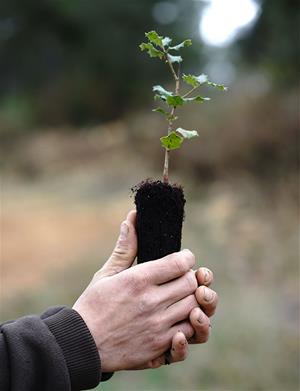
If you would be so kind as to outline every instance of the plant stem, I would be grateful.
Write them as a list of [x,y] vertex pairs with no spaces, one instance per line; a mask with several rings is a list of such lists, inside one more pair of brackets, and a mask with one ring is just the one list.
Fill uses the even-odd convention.
[[200,86],[195,86],[197,87],[193,87],[192,89],[182,96],[182,98],[184,98],[191,94],[193,92],[195,92],[193,91],[199,87]]
[[[178,73],[176,74],[175,70],[172,63],[170,61],[167,53],[164,49],[166,60],[170,68],[172,73],[175,80],[175,95],[179,95],[180,81],[180,63],[178,66]],[[163,170],[163,183],[168,184],[169,182],[169,165],[170,151],[167,149],[165,149],[164,169]],[[172,119],[168,119],[168,135],[171,133],[172,129]],[[173,107],[170,113],[170,116],[173,117],[176,109],[176,107]]]

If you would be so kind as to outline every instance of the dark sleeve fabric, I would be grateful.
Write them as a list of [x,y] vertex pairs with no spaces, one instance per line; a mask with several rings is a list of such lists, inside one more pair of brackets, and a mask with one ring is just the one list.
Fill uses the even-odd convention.
[[[101,367],[100,358],[94,340],[81,316],[75,310],[65,307],[54,307],[49,309],[41,316],[26,316],[15,321],[6,323],[0,326],[0,391],[73,391],[91,389],[98,385],[101,379]],[[108,380],[113,374],[103,374],[102,380]]]

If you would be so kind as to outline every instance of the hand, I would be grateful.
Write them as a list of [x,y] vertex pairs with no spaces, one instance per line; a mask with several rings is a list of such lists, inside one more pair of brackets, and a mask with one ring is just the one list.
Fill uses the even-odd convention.
[[[193,335],[194,331],[189,322],[185,320],[194,305],[193,294],[197,287],[197,283],[194,272],[189,270],[196,264],[193,254],[187,249],[158,260],[140,264],[111,276],[113,271],[120,269],[121,261],[115,264],[110,260],[106,266],[96,274],[92,282],[76,302],[73,308],[82,316],[93,336],[100,354],[103,372],[107,372],[125,369],[137,369],[143,367],[149,367],[153,360],[162,355],[171,345],[173,335],[180,340],[182,334],[176,334],[179,329],[189,338]],[[129,233],[129,229],[123,229],[115,254],[124,255],[121,244],[126,242],[126,238]]]
[[[135,226],[136,220],[136,210],[131,210],[128,214],[125,221],[121,224],[120,235],[111,256],[99,271],[95,275],[90,285],[99,279],[114,275],[132,266],[137,254],[137,239]],[[169,356],[168,359],[164,353],[158,357],[135,369],[157,368],[167,363],[173,363],[185,360],[188,354],[188,344],[185,336],[181,331],[177,331],[173,337]],[[124,231],[128,233],[125,239],[124,235]]]
[[[99,279],[114,275],[131,266],[135,258],[137,250],[137,243],[135,227],[135,223],[136,211],[130,211],[126,220],[122,223],[120,236],[116,246],[110,258],[100,270],[96,274],[90,285],[92,285]],[[172,348],[168,356],[168,363],[171,363],[184,360],[188,353],[188,347],[185,335],[181,332],[177,332],[173,335],[172,344]],[[195,335],[188,341],[192,343],[201,343],[208,339],[208,319],[204,314],[204,324],[199,324],[198,319],[199,313],[196,308],[191,314],[190,318],[195,330]],[[200,268],[196,274],[199,284],[203,284],[209,285],[213,278],[212,274],[208,269]],[[155,368],[166,363],[166,354],[161,355],[134,369],[149,368]],[[216,299],[209,303],[204,302],[201,297],[201,289],[197,295],[200,302],[203,301],[203,310],[210,316],[214,310],[216,303]],[[189,308],[194,299],[190,294],[189,303]],[[198,306],[198,302],[192,305]],[[124,230],[127,235],[125,238],[124,234]],[[205,276],[209,277],[205,281]],[[200,314],[202,313],[199,308]]]

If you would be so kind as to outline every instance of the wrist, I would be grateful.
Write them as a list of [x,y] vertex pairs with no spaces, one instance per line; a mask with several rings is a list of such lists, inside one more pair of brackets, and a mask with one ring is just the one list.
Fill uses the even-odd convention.
[[95,343],[93,337],[84,321],[77,311],[69,308],[65,308],[57,313],[45,319],[44,321],[56,339],[56,340],[62,351],[68,368],[72,389],[87,389],[96,387],[100,381],[101,367],[100,357]]

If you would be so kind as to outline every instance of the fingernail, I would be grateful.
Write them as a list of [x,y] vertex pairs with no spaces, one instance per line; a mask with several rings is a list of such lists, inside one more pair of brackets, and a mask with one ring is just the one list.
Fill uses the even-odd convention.
[[199,323],[203,323],[204,319],[203,313],[199,313],[201,314],[198,316],[198,321]]
[[213,296],[213,292],[209,289],[205,287],[204,290],[204,297],[205,301],[209,302],[210,301],[212,300]]
[[121,224],[120,231],[120,238],[121,240],[125,240],[127,238],[129,230],[129,228],[126,222],[124,222]]

